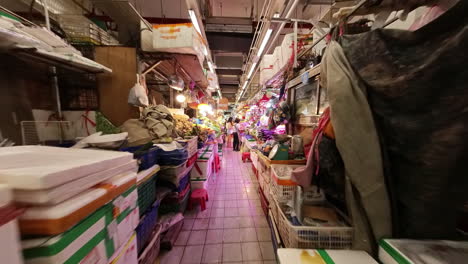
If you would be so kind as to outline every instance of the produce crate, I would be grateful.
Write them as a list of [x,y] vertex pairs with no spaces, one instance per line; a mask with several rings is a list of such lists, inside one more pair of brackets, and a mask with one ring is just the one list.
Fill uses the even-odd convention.
[[160,175],[165,176],[174,177],[178,177],[185,172],[186,168],[187,170],[186,162],[176,166],[161,166]]
[[312,248],[327,249],[348,249],[352,247],[353,235],[353,227],[321,227],[299,226],[293,226],[283,212],[278,203],[274,202],[271,206],[277,206],[277,223],[279,227],[279,232],[286,248],[301,248],[308,249]]
[[149,168],[158,163],[158,157],[157,153],[158,149],[153,147],[148,148],[147,150],[148,145],[145,145],[141,146],[129,147],[120,149],[121,151],[133,153],[134,154],[134,158],[137,159],[139,166],[139,171],[144,170]]
[[141,264],[146,264],[155,263],[160,251],[161,234],[160,233],[161,228],[158,224],[157,226],[153,232],[150,241],[146,247],[140,255],[138,259],[138,263]]
[[153,175],[152,177],[142,182],[138,185],[138,204],[140,215],[140,217],[147,212],[147,211],[151,206],[154,202],[156,198],[156,175]]
[[[282,165],[272,164],[271,167],[271,178],[270,185],[272,194],[274,199],[280,203],[284,203],[295,199],[297,183],[291,181],[291,173],[295,168],[302,167],[301,165]],[[289,173],[288,175],[278,175],[279,171],[286,168]]]
[[138,252],[141,253],[142,251],[146,246],[157,224],[159,207],[160,206],[159,201],[154,203],[150,211],[147,212],[140,220],[140,222],[136,229],[137,237],[137,242]]

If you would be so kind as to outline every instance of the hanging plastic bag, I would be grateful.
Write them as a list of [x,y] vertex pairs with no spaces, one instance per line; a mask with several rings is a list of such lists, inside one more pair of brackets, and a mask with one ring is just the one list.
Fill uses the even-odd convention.
[[149,102],[145,87],[141,84],[143,77],[141,78],[137,73],[137,82],[131,89],[129,93],[128,99],[128,103],[135,106],[143,107],[147,107],[149,104]]

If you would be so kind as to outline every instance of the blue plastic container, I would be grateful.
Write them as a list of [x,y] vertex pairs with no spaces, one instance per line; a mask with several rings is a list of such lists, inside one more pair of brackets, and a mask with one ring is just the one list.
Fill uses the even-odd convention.
[[182,178],[179,182],[179,186],[176,190],[176,192],[177,192],[181,193],[187,186],[190,182],[190,171],[187,175]]
[[188,153],[187,150],[183,149],[178,149],[171,151],[165,151],[161,149],[158,149],[157,152],[158,160],[158,164],[161,166],[177,166],[187,161],[188,157]]
[[134,158],[138,160],[139,167],[139,171],[147,169],[158,163],[158,148],[154,147],[148,148],[150,149],[144,150],[146,146],[136,146],[134,147],[130,147],[119,149],[122,151],[129,152],[134,154]]
[[146,246],[149,241],[154,230],[156,226],[158,219],[159,201],[158,201],[153,204],[153,205],[151,209],[140,219],[140,222],[136,229],[137,237],[137,248],[139,253],[141,253],[143,249],[145,249]]

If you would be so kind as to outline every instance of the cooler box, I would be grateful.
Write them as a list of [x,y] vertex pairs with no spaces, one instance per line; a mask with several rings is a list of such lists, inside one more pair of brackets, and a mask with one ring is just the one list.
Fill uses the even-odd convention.
[[382,239],[379,244],[379,259],[382,264],[457,264],[468,263],[468,242],[448,241],[437,240],[429,241],[400,239]]
[[18,229],[17,217],[20,211],[16,210],[11,204],[13,196],[11,191],[7,185],[0,184],[0,241],[1,245],[0,249],[1,263],[20,264],[24,262],[21,255],[21,247],[19,239],[20,235]]
[[212,153],[212,148],[207,148],[199,151],[199,156],[192,170],[191,177],[192,180],[199,180],[208,179],[211,175],[211,174],[214,170],[213,166],[215,157],[213,151]]
[[109,263],[110,264],[137,264],[138,262],[137,241],[136,236],[134,233],[123,246],[116,252]]
[[378,264],[378,262],[376,261],[364,251],[340,250],[325,250],[303,249],[280,248],[277,252],[278,258],[280,264]]
[[89,261],[95,264],[107,264],[108,258],[113,255],[114,251],[106,246],[106,240],[108,236],[108,225],[113,221],[112,212],[112,205],[109,203],[102,207],[97,211],[66,232],[59,235],[25,240],[22,241],[23,252],[25,263],[34,264],[79,263]]

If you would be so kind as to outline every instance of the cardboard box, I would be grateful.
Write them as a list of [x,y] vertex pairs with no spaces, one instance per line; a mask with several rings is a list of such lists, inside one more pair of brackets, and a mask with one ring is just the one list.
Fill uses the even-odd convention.
[[373,258],[363,251],[341,250],[326,250],[304,249],[279,248],[277,252],[279,261],[280,264],[378,264]]

